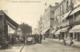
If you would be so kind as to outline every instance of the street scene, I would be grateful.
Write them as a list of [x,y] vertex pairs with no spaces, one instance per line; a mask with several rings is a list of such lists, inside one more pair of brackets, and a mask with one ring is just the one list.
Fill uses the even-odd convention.
[[[22,51],[23,52],[44,52],[42,51],[47,52],[60,52],[58,51],[63,52],[80,52],[80,48],[71,47],[69,46],[65,46],[61,44],[55,42],[51,40],[51,41],[47,39],[48,40],[44,40],[42,44],[29,45],[25,45]],[[12,48],[4,50],[1,50],[0,52],[20,52],[20,48],[21,49],[23,45],[18,45],[20,46],[13,46]]]
[[0,52],[80,52],[80,0],[0,0]]

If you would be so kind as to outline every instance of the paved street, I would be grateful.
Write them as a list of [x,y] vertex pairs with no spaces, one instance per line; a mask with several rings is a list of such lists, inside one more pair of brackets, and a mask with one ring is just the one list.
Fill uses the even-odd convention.
[[[23,52],[80,52],[80,48],[74,48],[69,46],[65,46],[61,44],[51,41],[47,40],[45,40],[45,42],[44,40],[42,44],[29,45],[26,45],[22,51]],[[0,52],[19,52],[22,47],[22,45],[18,46],[13,46],[12,48],[4,50],[0,50]]]

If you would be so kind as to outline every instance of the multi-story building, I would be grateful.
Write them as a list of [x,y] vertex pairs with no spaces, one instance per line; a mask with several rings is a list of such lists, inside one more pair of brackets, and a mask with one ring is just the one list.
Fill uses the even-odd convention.
[[45,34],[46,37],[49,37],[50,33],[50,28],[51,28],[53,23],[50,23],[53,21],[52,16],[53,18],[53,13],[55,12],[53,12],[55,7],[50,5],[46,10],[45,8],[45,11],[42,17],[42,34]]
[[[80,11],[79,13],[80,9],[80,6],[79,8],[80,2],[79,0],[63,0],[60,4],[58,3],[57,2],[55,7],[53,6],[49,6],[45,11],[42,17],[42,26],[41,24],[42,30],[42,34],[44,34],[48,37],[50,37],[48,36],[52,34],[55,35],[57,37],[61,38],[59,39],[68,38],[66,37],[71,36],[76,37],[74,36],[78,37],[79,40],[80,36],[79,38],[79,32],[78,35],[73,36],[75,35],[70,35],[74,33],[70,30],[75,28],[73,28],[74,24],[79,24],[79,17]],[[77,23],[74,23],[75,22]],[[69,33],[70,33],[70,34],[69,35]]]
[[[54,12],[54,23],[53,27],[56,32],[55,34],[56,36],[61,38],[61,39],[68,36],[67,35],[66,33],[69,25],[69,20],[66,19],[70,14],[71,13],[73,8],[73,4],[72,0],[63,0],[56,8]],[[65,34],[66,34],[66,35],[65,36]]]
[[66,37],[70,36],[75,39],[78,40],[80,40],[80,28],[79,30],[80,24],[79,26],[80,22],[79,23],[80,19],[79,21],[80,18],[80,0],[63,0],[58,6],[57,8],[56,6],[56,8],[53,15],[54,15],[53,19],[54,18],[53,30],[54,30],[57,32],[53,34],[57,35],[55,36],[58,37],[61,39],[66,38],[64,37],[68,38]]
[[73,9],[70,15],[67,19],[69,20],[69,25],[70,23],[69,27],[70,25],[70,31],[69,32],[71,37],[76,40],[80,41],[80,0],[73,0]]

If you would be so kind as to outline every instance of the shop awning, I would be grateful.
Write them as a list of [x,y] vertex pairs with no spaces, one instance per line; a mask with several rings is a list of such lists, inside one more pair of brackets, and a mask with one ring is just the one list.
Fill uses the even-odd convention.
[[69,32],[71,33],[72,32],[80,32],[80,25],[78,25],[74,26]]
[[18,24],[13,20],[6,14],[4,12],[6,20],[10,23],[16,28],[18,28]]
[[43,30],[42,34],[45,34],[49,29],[50,28]]
[[52,34],[57,30],[52,30],[51,32]]
[[66,32],[68,28],[67,26],[66,28],[62,28],[61,31],[62,32]]
[[54,33],[57,34],[55,35],[60,34],[61,29],[60,29]]
[[62,16],[62,20],[60,21],[62,21],[68,17],[71,11],[70,9],[70,11],[66,13]]
[[68,28],[68,27],[60,29],[59,30],[54,33],[56,34],[60,34],[60,32],[66,32]]
[[71,12],[70,16],[71,15],[72,15],[79,11],[80,11],[80,6],[76,8]]
[[[17,29],[19,24],[17,24],[14,20],[11,19],[3,10],[0,10],[0,15],[4,15],[5,20],[7,20],[7,22],[9,22],[9,24],[13,29],[14,27]],[[13,26],[15,26],[13,27]]]

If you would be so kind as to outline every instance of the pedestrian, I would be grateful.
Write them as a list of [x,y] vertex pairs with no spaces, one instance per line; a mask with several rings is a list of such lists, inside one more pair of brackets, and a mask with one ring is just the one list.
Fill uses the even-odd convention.
[[36,33],[34,36],[35,44],[36,42]]
[[35,42],[38,43],[39,43],[39,35],[37,33],[35,36]]
[[40,35],[37,34],[37,43],[40,43]]
[[60,34],[59,36],[59,41],[60,39]]
[[45,41],[45,35],[44,33],[43,38]]
[[55,39],[55,35],[53,35],[54,40]]
[[64,37],[63,40],[64,45],[66,45],[66,39]]
[[40,35],[40,43],[42,43],[42,35],[40,33],[39,37]]
[[70,41],[70,46],[74,45],[73,44],[73,40],[71,36],[69,37]]

